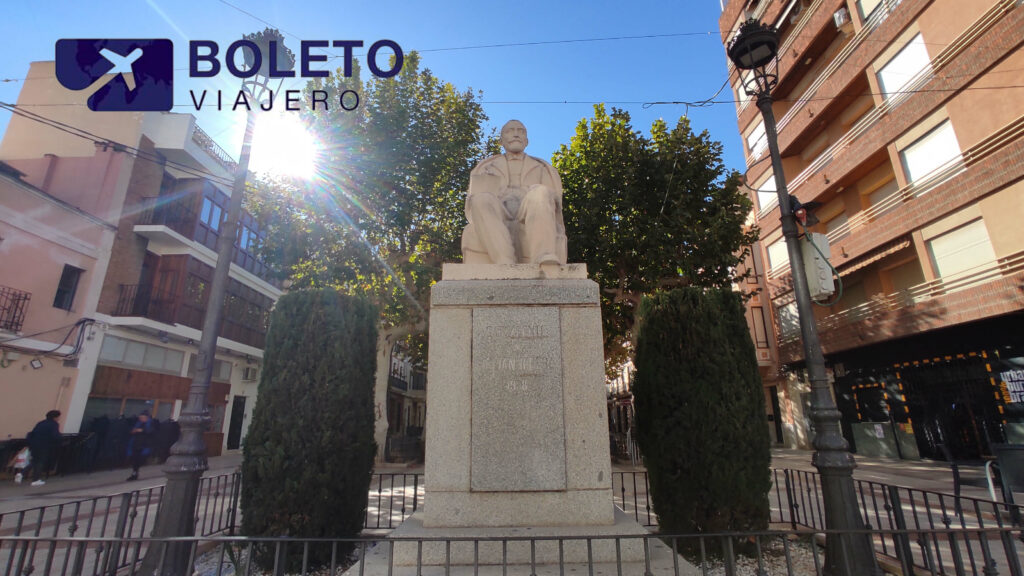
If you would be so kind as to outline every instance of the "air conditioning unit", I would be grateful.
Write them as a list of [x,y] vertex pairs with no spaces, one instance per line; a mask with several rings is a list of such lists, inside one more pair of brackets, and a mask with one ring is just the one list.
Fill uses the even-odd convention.
[[256,367],[244,367],[242,375],[242,381],[254,381],[258,380],[259,374],[259,369]]
[[838,30],[845,35],[849,35],[853,33],[853,24],[848,10],[845,6],[833,13],[834,22],[837,29]]
[[840,29],[846,24],[850,22],[850,13],[846,7],[840,7],[833,15],[835,26]]

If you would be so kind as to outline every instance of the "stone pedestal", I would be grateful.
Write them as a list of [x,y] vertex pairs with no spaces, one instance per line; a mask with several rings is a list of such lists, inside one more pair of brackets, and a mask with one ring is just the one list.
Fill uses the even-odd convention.
[[539,576],[576,573],[599,576],[612,574],[695,575],[697,570],[675,555],[634,520],[614,508],[612,499],[601,320],[597,284],[587,279],[585,265],[444,265],[442,280],[432,289],[427,397],[425,505],[390,534],[388,540],[369,549],[364,561],[350,568],[347,574],[366,576],[492,574],[527,573]]
[[432,289],[427,397],[425,502],[419,519],[425,528],[612,526],[614,522],[607,429],[601,318],[597,284],[587,279],[585,265],[499,265],[445,264],[442,281]]

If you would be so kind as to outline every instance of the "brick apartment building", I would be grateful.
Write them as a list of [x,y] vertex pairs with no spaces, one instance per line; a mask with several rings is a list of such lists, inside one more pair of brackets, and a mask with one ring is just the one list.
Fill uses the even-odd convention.
[[[858,453],[896,456],[974,458],[991,453],[992,443],[1024,442],[1024,216],[1024,4],[1019,0],[728,0],[719,19],[725,46],[748,16],[776,26],[780,35],[779,82],[772,94],[788,191],[802,202],[819,201],[813,231],[828,234],[832,263],[842,280],[842,296],[830,306],[816,306],[815,315],[848,442]],[[775,442],[806,447],[809,439],[808,386],[801,381],[803,361],[788,261],[761,115],[742,87],[745,78],[728,64],[755,207],[753,219],[762,231],[751,262],[760,292],[749,305],[751,330],[757,343],[770,411],[770,433]]]
[[[215,245],[226,210],[236,164],[187,114],[162,113],[90,112],[85,105],[86,94],[63,89],[55,79],[53,62],[33,62],[18,100],[18,107],[95,135],[84,139],[20,115],[14,115],[0,145],[0,293],[0,348],[4,354],[0,376],[0,438],[22,437],[48,409],[61,409],[63,432],[87,431],[96,417],[132,416],[148,409],[158,420],[176,419],[187,397],[216,258]],[[207,435],[208,454],[239,448],[252,411],[270,309],[281,293],[254,252],[261,234],[252,217],[244,213],[234,252],[209,401],[213,421]],[[82,319],[93,320],[81,326],[82,335],[61,343],[70,326]]]

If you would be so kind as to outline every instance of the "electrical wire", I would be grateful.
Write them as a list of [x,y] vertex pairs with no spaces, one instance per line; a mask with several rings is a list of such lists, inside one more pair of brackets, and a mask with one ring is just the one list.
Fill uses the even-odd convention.
[[194,167],[164,158],[155,153],[150,153],[135,147],[99,136],[88,131],[47,117],[24,109],[19,105],[14,105],[4,102],[0,102],[0,107],[24,118],[29,119],[74,136],[102,145],[108,145],[133,157],[176,169],[190,176],[205,178],[230,188],[234,184],[232,180],[202,169]]
[[[63,358],[72,358],[78,355],[81,350],[84,338],[85,331],[88,326],[95,324],[95,320],[91,318],[81,318],[72,325],[39,332],[34,334],[1,340],[0,343],[6,347],[13,348],[29,354],[48,356],[53,356]],[[69,328],[63,339],[54,348],[47,350],[37,350],[16,345],[8,344],[11,342],[22,340],[63,329],[64,328]],[[77,330],[78,333],[71,350],[67,353],[59,354],[55,353],[65,345],[70,337]]]

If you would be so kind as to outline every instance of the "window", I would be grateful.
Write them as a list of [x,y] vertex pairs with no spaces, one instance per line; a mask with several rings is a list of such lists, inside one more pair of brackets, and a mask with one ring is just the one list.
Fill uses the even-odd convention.
[[800,334],[799,315],[798,315],[796,302],[795,301],[783,306],[777,308],[777,315],[779,326],[780,337],[784,339],[794,337]]
[[900,0],[857,0],[857,5],[863,20],[867,20],[875,13],[879,6],[884,6],[884,9],[887,13],[891,11],[899,4]]
[[768,143],[763,122],[759,121],[755,128],[747,135],[746,140],[751,159],[756,159],[760,157],[767,148]]
[[184,352],[151,344],[108,335],[103,340],[99,359],[101,364],[125,365],[140,368],[147,371],[167,373],[176,375],[180,374],[181,369],[184,358]]
[[951,162],[962,158],[959,146],[950,121],[947,120],[900,152],[902,162],[908,181],[913,183],[928,177]]
[[777,270],[789,264],[789,257],[785,239],[780,238],[780,239],[769,245],[767,249],[769,264],[769,268],[772,270]]
[[[869,198],[870,206],[875,207],[888,200],[892,194],[898,192],[899,188],[897,181],[894,179],[889,181],[874,191],[870,193]],[[885,206],[877,210],[876,216],[881,214],[896,206],[899,202],[890,202]]]
[[[828,220],[825,224],[826,233],[831,239],[833,233],[838,229],[845,226],[848,222],[848,215],[844,212],[840,212],[839,214]],[[837,239],[849,234],[849,230],[845,228],[843,233],[837,235]]]
[[755,344],[757,348],[768,348],[768,339],[763,306],[750,307],[754,328],[753,332]]
[[886,271],[886,272],[894,292],[906,290],[923,283],[925,280],[921,267],[916,259],[914,259]]
[[762,213],[769,210],[778,204],[778,199],[776,182],[773,174],[769,173],[768,178],[757,188],[758,204]]
[[[217,381],[226,382],[230,381],[232,366],[231,362],[215,359],[211,377],[212,381]],[[191,354],[187,373],[187,377],[192,378],[195,374],[198,356],[194,354]]]
[[80,277],[84,270],[65,264],[57,289],[53,304],[54,307],[70,311],[73,303]]
[[214,231],[219,231],[223,218],[223,212],[221,207],[216,204],[208,197],[204,197],[201,214],[201,221]]
[[906,87],[921,74],[930,73],[931,67],[929,57],[922,36],[918,34],[898,53],[882,67],[877,74],[881,90],[887,99],[894,94],[898,93]]
[[995,255],[983,219],[979,219],[929,240],[928,247],[931,257],[939,276],[946,280],[966,275],[973,268],[995,260]]

